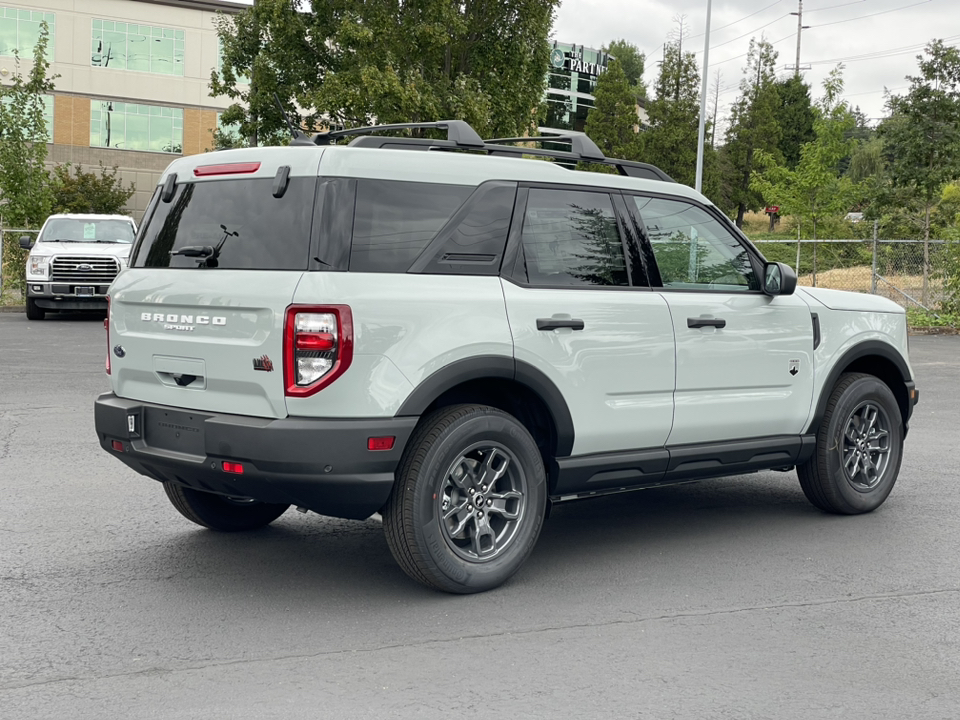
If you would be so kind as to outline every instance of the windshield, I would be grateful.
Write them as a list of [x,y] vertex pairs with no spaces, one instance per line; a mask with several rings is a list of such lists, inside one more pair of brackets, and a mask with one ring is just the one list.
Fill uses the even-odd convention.
[[284,194],[278,198],[273,193],[273,179],[237,179],[179,184],[170,203],[158,202],[152,215],[143,228],[142,237],[131,266],[156,268],[306,270],[308,264],[316,178],[292,177]]
[[43,231],[40,242],[57,242],[114,243],[131,244],[134,239],[134,227],[130,221],[121,219],[93,219],[53,218],[48,221]]

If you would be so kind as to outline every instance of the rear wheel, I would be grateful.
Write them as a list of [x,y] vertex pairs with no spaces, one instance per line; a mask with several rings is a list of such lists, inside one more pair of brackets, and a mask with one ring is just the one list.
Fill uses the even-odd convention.
[[903,439],[902,419],[898,404],[889,387],[875,376],[858,373],[849,373],[841,376],[829,398],[825,414],[817,434],[815,456],[797,468],[801,486],[810,503],[827,512],[842,514],[858,514],[872,511],[884,502],[895,484],[901,463]]
[[412,439],[401,464],[396,483],[382,515],[389,548],[402,569],[412,578],[429,587],[452,593],[477,593],[499,586],[517,571],[532,551],[542,526],[546,500],[546,482],[542,459],[535,442],[525,427],[513,417],[495,408],[477,405],[461,405],[441,409],[425,419]]
[[28,297],[26,300],[26,307],[25,305],[26,317],[30,320],[43,320],[45,316],[45,310],[37,305],[36,300]]
[[162,484],[168,498],[176,509],[185,517],[195,523],[213,530],[231,532],[257,529],[267,525],[279,517],[288,509],[289,505],[265,503],[248,498],[234,498],[196,490],[169,481]]

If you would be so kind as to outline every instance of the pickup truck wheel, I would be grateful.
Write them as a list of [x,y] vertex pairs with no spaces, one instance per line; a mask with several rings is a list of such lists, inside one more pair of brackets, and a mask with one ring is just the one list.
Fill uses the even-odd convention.
[[26,300],[25,308],[26,316],[29,320],[43,320],[45,316],[45,310],[37,305],[36,300],[28,297]]
[[830,396],[817,436],[815,455],[797,468],[802,490],[810,502],[823,511],[840,514],[857,514],[869,512],[880,506],[890,493],[896,481],[902,458],[903,435],[901,414],[897,402],[888,386],[873,375],[859,373],[848,373],[841,376]]
[[246,498],[230,498],[220,495],[196,490],[169,481],[163,483],[165,493],[173,505],[184,517],[199,525],[214,530],[226,532],[253,530],[267,525],[279,517],[288,509],[289,505],[266,503]]
[[536,444],[526,428],[509,414],[483,405],[460,405],[441,409],[425,418],[411,440],[398,471],[396,483],[382,514],[386,537],[393,556],[408,576],[433,589],[462,594],[481,592],[501,585],[519,569],[534,547],[542,526],[546,501],[546,483],[543,463]]

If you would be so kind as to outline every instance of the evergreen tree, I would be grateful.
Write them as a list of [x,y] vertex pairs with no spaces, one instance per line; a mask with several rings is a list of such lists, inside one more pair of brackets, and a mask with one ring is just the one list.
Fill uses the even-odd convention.
[[907,76],[912,85],[904,96],[890,96],[887,103],[892,115],[879,126],[878,133],[889,150],[888,157],[892,187],[911,191],[920,199],[923,209],[924,256],[922,302],[926,305],[928,289],[931,212],[938,201],[945,184],[960,177],[960,50],[937,40],[926,46],[926,56],[919,56],[920,76]]
[[606,71],[598,78],[594,92],[595,106],[588,115],[585,128],[585,132],[598,146],[606,156],[624,159],[635,159],[639,156],[638,139],[638,122],[635,97],[621,64],[618,60],[611,60]]
[[754,158],[757,151],[762,151],[779,159],[781,134],[777,116],[781,103],[775,73],[777,53],[768,41],[762,39],[758,42],[751,40],[747,63],[741,83],[741,95],[732,110],[730,126],[727,131],[725,149],[730,176],[729,180],[731,205],[736,208],[736,226],[742,227],[745,210],[762,207],[762,200],[751,187],[751,175],[755,166]]
[[643,81],[643,76],[645,69],[645,56],[637,46],[624,39],[612,41],[604,50],[620,63],[628,83],[636,100],[643,100],[646,96],[646,87]]
[[699,112],[699,95],[700,77],[694,54],[690,52],[681,52],[678,41],[667,44],[655,87],[655,99],[647,104],[650,127],[642,134],[642,160],[658,166],[677,181],[692,186],[695,181]]
[[814,140],[814,114],[809,87],[800,75],[794,74],[784,80],[777,82],[777,87],[780,103],[776,116],[781,133],[778,146],[788,168],[795,168],[800,158],[800,149],[803,144]]

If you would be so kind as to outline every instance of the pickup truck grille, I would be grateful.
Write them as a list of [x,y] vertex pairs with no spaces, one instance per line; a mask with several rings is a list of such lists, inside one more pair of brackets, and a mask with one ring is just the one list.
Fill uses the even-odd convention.
[[115,258],[101,256],[57,256],[52,263],[51,280],[71,283],[110,284],[119,272],[119,264]]

